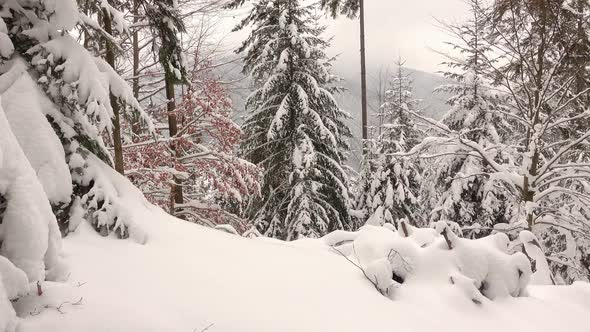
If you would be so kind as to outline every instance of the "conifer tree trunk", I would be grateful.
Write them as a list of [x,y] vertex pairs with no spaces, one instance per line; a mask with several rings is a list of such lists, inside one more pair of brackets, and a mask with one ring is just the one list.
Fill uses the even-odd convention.
[[[172,138],[176,136],[178,132],[178,128],[177,119],[175,112],[176,109],[174,84],[170,78],[166,78],[165,82],[166,86],[167,110],[168,116],[169,136]],[[174,179],[174,183],[171,189],[171,195],[175,204],[182,204],[184,201],[183,196],[182,183],[181,179],[175,176]],[[171,148],[175,154],[175,158],[179,156],[179,152],[175,145],[175,141],[171,141]],[[172,210],[171,213],[175,213]],[[173,210],[173,207],[170,208]]]
[[[110,99],[110,103],[114,114],[113,123],[113,141],[115,156],[115,170],[121,174],[124,174],[124,168],[122,144],[120,122],[120,106],[115,97],[111,92]],[[112,46],[109,41],[105,41],[106,61],[112,68],[116,70],[115,65],[115,54]],[[110,35],[112,35],[112,23],[110,15],[106,9],[103,9],[103,16],[104,30]]]
[[[359,13],[360,29],[360,36],[361,78],[361,100],[362,122],[362,137],[363,141],[367,139],[367,98],[366,75],[366,69],[365,46],[365,33],[364,10],[364,0],[359,0],[360,9]],[[365,153],[366,149],[363,142],[363,153]]]
[[[139,32],[137,26],[132,33],[133,68],[133,72],[132,73],[133,77],[132,84],[133,94],[136,100],[139,100],[139,67],[140,63],[139,54]],[[136,140],[141,130],[139,121],[139,117],[137,113],[134,113],[132,119],[131,127],[134,141]],[[139,14],[139,0],[133,0],[133,21],[135,25],[139,20],[138,14]]]
[[[578,42],[579,47],[575,55],[576,57],[575,73],[576,83],[576,92],[579,93],[586,89],[585,70],[587,64],[588,58],[586,53],[587,51],[586,45],[583,44],[586,43],[585,34],[586,33],[584,24],[586,19],[583,15],[578,15],[576,25],[576,31]],[[588,0],[577,0],[575,10],[579,13],[584,13],[585,5]],[[582,101],[586,104],[588,100],[588,96],[582,96]]]

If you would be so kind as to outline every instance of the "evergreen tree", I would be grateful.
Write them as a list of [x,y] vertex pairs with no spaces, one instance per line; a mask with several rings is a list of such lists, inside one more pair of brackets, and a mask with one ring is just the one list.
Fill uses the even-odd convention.
[[[447,101],[450,107],[442,122],[460,135],[479,144],[486,149],[493,147],[508,137],[510,125],[499,111],[502,106],[502,100],[490,92],[487,77],[489,73],[483,55],[490,50],[485,41],[486,34],[485,25],[488,14],[480,5],[478,0],[470,0],[472,18],[461,25],[446,25],[448,32],[460,41],[451,44],[459,57],[449,57],[445,63],[449,69],[444,75],[455,83],[439,87],[436,91],[454,95]],[[489,229],[498,223],[510,222],[515,216],[511,205],[507,199],[508,192],[496,188],[489,176],[490,168],[480,157],[469,155],[469,149],[459,146],[437,146],[432,153],[442,155],[432,161],[427,169],[422,194],[431,221],[450,220],[459,224],[470,236],[489,234]],[[493,157],[497,162],[507,161],[510,157],[498,150]]]
[[411,113],[417,113],[418,100],[413,98],[411,78],[403,72],[403,63],[400,59],[397,64],[398,68],[396,74],[391,78],[389,87],[385,95],[385,103],[381,106],[380,117],[384,119],[377,142],[371,145],[370,152],[366,154],[363,164],[360,194],[357,200],[357,209],[361,211],[361,216],[369,219],[369,223],[378,224],[385,222],[393,223],[403,218],[407,219],[416,225],[418,216],[414,213],[418,210],[418,194],[420,179],[420,168],[417,162],[402,155],[418,145],[424,135],[412,118]]
[[[81,215],[87,218],[95,228],[105,235],[114,230],[121,237],[128,237],[128,220],[122,216],[122,208],[117,206],[116,194],[105,189],[106,184],[96,169],[104,162],[112,166],[112,160],[103,140],[103,135],[110,136],[113,128],[113,116],[112,99],[122,106],[122,110],[138,112],[149,128],[151,123],[135,99],[129,86],[105,61],[95,56],[81,45],[69,32],[77,27],[84,31],[92,31],[114,45],[114,38],[103,30],[88,16],[79,12],[76,3],[72,1],[61,1],[58,7],[52,2],[48,4],[42,1],[28,1],[25,9],[16,2],[8,2],[2,5],[2,10],[12,15],[4,20],[14,51],[4,56],[13,63],[16,57],[22,58],[27,66],[28,75],[35,77],[42,94],[42,99],[48,99],[51,106],[43,105],[48,119],[62,143],[71,173],[72,186],[71,197],[51,202],[63,233],[67,233],[73,226],[68,224],[73,214]],[[111,16],[120,17],[112,7],[108,7]]]
[[245,53],[245,71],[251,75],[257,88],[248,98],[246,106],[249,115],[243,126],[245,137],[241,150],[247,159],[264,169],[262,192],[262,198],[251,204],[251,218],[255,220],[262,233],[271,236],[291,240],[300,237],[317,237],[337,229],[351,229],[351,224],[348,209],[348,181],[343,166],[348,145],[345,139],[350,136],[350,131],[342,121],[347,116],[338,106],[332,95],[335,77],[330,74],[330,61],[324,51],[329,44],[320,37],[325,28],[317,25],[318,18],[312,15],[313,7],[303,6],[296,0],[285,0],[273,1],[263,0],[254,4],[250,13],[237,28],[253,25],[253,31],[238,51]]
[[328,11],[334,18],[340,14],[350,17],[356,16],[360,8],[360,0],[321,0],[320,3],[321,7]]

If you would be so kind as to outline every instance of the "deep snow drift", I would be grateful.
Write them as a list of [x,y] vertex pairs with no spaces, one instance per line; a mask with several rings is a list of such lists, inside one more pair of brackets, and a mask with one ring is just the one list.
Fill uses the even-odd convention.
[[[290,331],[470,331],[474,329],[481,331],[587,331],[590,314],[590,285],[578,282],[572,286],[529,286],[527,297],[502,297],[491,301],[484,297],[478,305],[458,287],[436,273],[430,276],[421,273],[419,278],[408,278],[391,299],[381,295],[354,265],[327,245],[330,241],[338,241],[343,252],[351,249],[353,239],[360,262],[382,249],[372,246],[370,251],[362,251],[362,233],[340,233],[321,240],[305,240],[288,243],[262,238],[249,239],[177,220],[146,204],[134,219],[143,221],[147,243],[99,237],[87,223],[81,223],[78,229],[64,240],[65,259],[72,269],[68,283],[43,283],[43,296],[34,294],[16,301],[15,306],[22,319],[17,331],[202,331]],[[447,272],[449,260],[444,259],[443,247],[437,260],[430,261],[429,270]],[[388,228],[374,227],[369,230],[373,238],[396,237]],[[414,233],[418,242],[433,241],[433,235]],[[427,250],[417,245],[410,250]]]

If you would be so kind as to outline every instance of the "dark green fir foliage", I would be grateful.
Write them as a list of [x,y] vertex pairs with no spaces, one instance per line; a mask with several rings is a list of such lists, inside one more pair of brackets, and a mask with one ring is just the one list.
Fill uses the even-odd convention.
[[250,73],[256,89],[249,97],[246,105],[248,116],[243,126],[245,137],[241,149],[247,159],[264,169],[262,197],[251,205],[250,216],[263,234],[289,240],[304,237],[318,237],[337,229],[351,229],[352,225],[348,212],[349,193],[347,175],[343,167],[345,154],[349,149],[346,139],[352,134],[343,121],[347,116],[338,106],[333,97],[335,78],[330,72],[330,60],[325,53],[328,42],[320,37],[325,28],[317,25],[318,18],[311,14],[314,7],[302,6],[298,0],[285,0],[273,1],[263,0],[253,4],[252,10],[237,28],[252,26],[252,32],[238,51],[245,55],[244,73]]
[[[460,136],[475,142],[486,148],[494,146],[508,137],[511,125],[501,113],[503,101],[489,86],[490,74],[484,57],[489,51],[489,46],[485,43],[488,12],[480,6],[479,0],[470,1],[472,18],[461,25],[445,25],[448,32],[459,40],[454,43],[449,43],[460,56],[450,58],[444,63],[449,69],[443,73],[453,83],[439,87],[437,90],[452,95],[447,102],[451,106],[442,121],[450,129],[458,132]],[[510,193],[496,186],[489,176],[491,169],[480,157],[470,156],[468,150],[459,146],[438,147],[434,153],[442,156],[426,161],[427,167],[422,194],[426,204],[427,213],[430,212],[430,221],[449,220],[456,222],[464,229],[465,236],[476,237],[486,235],[494,224],[508,222],[513,216],[513,207],[506,198]],[[510,164],[510,157],[499,149],[494,157],[497,162]]]

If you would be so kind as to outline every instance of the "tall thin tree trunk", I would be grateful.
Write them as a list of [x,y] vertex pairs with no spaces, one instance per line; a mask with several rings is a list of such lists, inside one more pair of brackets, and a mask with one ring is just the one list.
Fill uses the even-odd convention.
[[[178,132],[178,127],[176,113],[175,93],[174,84],[170,78],[166,78],[165,82],[167,103],[168,122],[169,132],[169,136],[172,138],[176,136]],[[171,194],[174,198],[174,203],[179,204],[184,203],[183,194],[182,184],[182,180],[175,176]],[[179,152],[176,146],[176,142],[173,140],[171,143],[171,147],[175,154],[175,159],[179,157]],[[175,213],[172,210],[171,213]]]
[[[535,82],[534,100],[534,105],[531,105],[532,127],[535,129],[540,120],[540,109],[545,105],[541,105],[541,97],[540,92],[543,89],[545,69],[545,59],[547,43],[547,28],[548,20],[546,0],[539,0],[539,23],[538,21],[539,30],[538,34],[540,42],[537,50],[536,67],[537,72],[534,78]],[[528,174],[524,176],[523,183],[522,196],[525,203],[533,202],[535,197],[535,191],[531,186],[532,182],[537,176],[540,160],[538,144],[532,140],[536,139],[532,129],[529,129],[527,135],[527,150],[533,145],[533,151],[529,151],[531,158],[530,166],[528,168]],[[527,226],[529,230],[532,230],[535,219],[534,211],[530,210],[527,213]]]
[[[133,65],[133,74],[132,87],[134,98],[139,101],[139,67],[140,63],[139,54],[139,42],[138,38],[139,36],[138,32],[139,28],[135,27],[132,34]],[[139,115],[137,112],[133,112],[132,121],[131,127],[133,136],[133,140],[136,141],[139,135],[141,130],[140,126]],[[135,25],[139,21],[139,0],[133,0],[133,21]]]
[[[113,123],[113,131],[112,135],[115,157],[115,170],[121,174],[124,174],[124,166],[122,145],[120,121],[120,106],[115,96],[111,92],[110,97],[110,102],[114,114]],[[115,71],[115,55],[113,47],[109,41],[105,40],[106,61]],[[112,35],[112,21],[109,12],[105,9],[103,9],[103,17],[104,29],[108,34]]]
[[[578,45],[575,56],[576,84],[576,92],[579,93],[586,89],[585,70],[588,61],[587,48],[585,34],[586,34],[585,27],[585,22],[586,16],[578,15],[576,25],[576,32],[578,41]],[[576,5],[576,11],[580,13],[584,12],[586,0],[577,0]],[[582,100],[585,104],[588,100],[588,96],[582,96]]]
[[378,100],[378,107],[377,105],[379,122],[378,127],[378,137],[380,137],[382,133],[382,129],[384,121],[384,114],[381,109],[382,106],[384,102],[384,97],[386,93],[386,92],[387,70],[384,74],[382,69],[380,69],[378,81],[378,92],[377,96]]
[[364,0],[359,0],[360,9],[359,13],[360,19],[360,41],[361,75],[361,93],[362,129],[363,149],[363,153],[366,153],[366,150],[364,140],[368,139],[367,132],[367,97],[366,74],[366,69],[365,46],[365,29],[364,6]]

